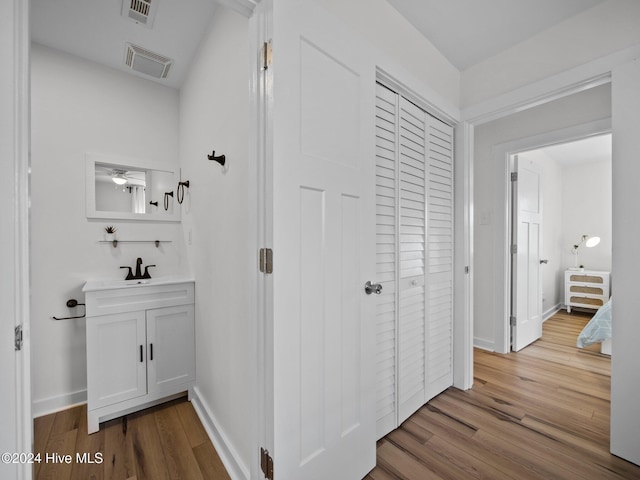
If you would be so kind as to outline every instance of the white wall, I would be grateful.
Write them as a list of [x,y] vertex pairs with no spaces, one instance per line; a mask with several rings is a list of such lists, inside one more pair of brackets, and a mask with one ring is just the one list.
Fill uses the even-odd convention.
[[640,43],[640,3],[636,0],[609,0],[562,22],[480,63],[469,68],[462,73],[461,105],[465,107],[478,103],[514,89],[582,65],[614,52]]
[[[67,298],[84,299],[81,289],[86,279],[98,277],[122,278],[121,265],[134,265],[136,257],[141,257],[145,264],[156,264],[153,276],[187,271],[181,226],[176,223],[141,223],[121,221],[89,221],[85,214],[85,151],[93,151],[143,159],[156,166],[178,166],[178,94],[175,90],[68,55],[36,44],[32,46],[32,105],[31,250],[32,373],[34,416],[86,400],[85,320],[54,321],[50,317],[81,313],[81,307],[71,312],[65,305]],[[119,244],[117,248],[96,242],[103,239],[103,227],[107,224],[117,224],[119,239],[144,240],[160,239],[173,241],[158,248],[151,244]]]
[[[249,249],[257,230],[249,223],[250,211],[256,207],[249,204],[250,186],[249,49],[249,23],[247,19],[224,7],[219,7],[209,31],[202,42],[180,94],[180,154],[183,178],[191,182],[185,199],[182,219],[187,245],[187,256],[196,280],[196,344],[197,386],[199,397],[235,460],[246,473],[255,454],[252,435],[254,407],[252,359],[255,353],[251,332],[255,319],[251,317],[257,274],[257,253]],[[227,172],[217,163],[206,158],[213,152],[226,155]]]
[[541,265],[542,279],[543,302],[542,309],[544,319],[562,303],[562,251],[563,244],[562,240],[563,234],[563,177],[561,167],[542,150],[537,150],[518,154],[522,160],[530,160],[542,171],[543,183],[542,188],[543,214],[542,237],[541,259],[547,259],[549,263]]
[[431,96],[428,100],[458,109],[460,104],[460,72],[421,34],[385,0],[315,0],[362,38],[376,51],[376,60],[379,66],[385,69],[391,68],[396,71],[391,74],[399,75],[398,69],[417,79],[431,89]]
[[575,266],[575,258],[570,247],[578,242],[584,234],[601,237],[600,245],[590,248],[583,245],[579,249],[578,262],[587,269],[596,270],[611,271],[612,251],[612,204],[611,157],[600,160],[573,166],[567,166],[562,169],[563,179],[562,201],[563,205],[563,267]]
[[502,298],[504,294],[503,278],[506,266],[502,249],[506,232],[506,206],[503,199],[505,171],[504,162],[494,158],[494,150],[499,145],[609,117],[611,112],[610,85],[604,85],[481,125],[475,131],[474,201],[475,217],[475,229],[474,248],[475,252],[474,337],[476,345],[491,349],[496,348],[496,338],[500,339],[499,325],[502,321]]

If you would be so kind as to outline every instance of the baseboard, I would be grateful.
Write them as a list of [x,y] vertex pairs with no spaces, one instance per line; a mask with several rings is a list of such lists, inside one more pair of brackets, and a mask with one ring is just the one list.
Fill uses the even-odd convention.
[[544,322],[550,318],[563,308],[562,304],[558,303],[545,311],[543,314],[543,319],[542,321]]
[[226,469],[232,480],[250,480],[250,470],[242,461],[238,453],[233,447],[206,403],[197,387],[194,387],[191,401],[194,408]]
[[489,351],[495,351],[495,347],[494,342],[495,341],[482,339],[480,338],[474,337],[474,348],[478,348]]
[[74,406],[87,403],[87,389],[61,395],[50,397],[32,402],[32,414],[33,418],[39,417],[64,410]]

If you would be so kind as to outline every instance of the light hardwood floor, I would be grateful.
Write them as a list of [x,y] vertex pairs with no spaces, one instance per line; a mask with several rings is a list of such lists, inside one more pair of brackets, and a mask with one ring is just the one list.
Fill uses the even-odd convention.
[[[165,479],[206,480],[225,480],[230,479],[191,404],[185,398],[170,402],[101,424],[101,430],[91,435],[87,434],[86,404],[60,412],[34,419],[34,453],[41,453],[42,462],[34,464],[34,479],[77,480],[161,480]],[[95,461],[97,452],[102,454],[104,462],[91,464],[76,462],[76,453],[88,453]],[[44,462],[46,453],[72,456],[71,464]]]
[[475,377],[473,389],[464,392],[451,388],[430,401],[400,427],[378,442],[377,453],[377,467],[367,476],[366,480],[411,479],[595,479],[640,479],[640,467],[609,454],[610,386],[610,358],[600,354],[597,346],[580,349],[575,347],[577,336],[590,317],[576,312],[571,314],[561,311],[543,324],[543,338],[519,352],[502,355],[475,349]]

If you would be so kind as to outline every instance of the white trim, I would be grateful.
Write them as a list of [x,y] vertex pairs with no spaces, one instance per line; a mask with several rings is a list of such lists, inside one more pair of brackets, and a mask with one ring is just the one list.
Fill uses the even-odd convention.
[[454,139],[455,143],[454,150],[454,269],[454,297],[453,354],[453,385],[457,388],[464,390],[471,388],[473,384],[473,309],[474,302],[473,295],[474,289],[473,272],[474,252],[473,245],[474,225],[473,202],[473,161],[474,127],[466,121],[455,126]]
[[[419,82],[412,78],[410,74],[398,66],[391,68],[379,66],[382,62],[378,61],[376,64],[376,81],[384,85],[395,92],[400,92],[408,100],[417,105],[431,115],[451,126],[454,126],[459,121],[460,111],[427,85]],[[391,70],[396,71],[398,75],[387,73]],[[398,80],[401,76],[405,81]]]
[[[230,442],[224,431],[220,428],[220,424],[206,403],[197,387],[194,387],[191,402],[213,445],[216,451],[228,473],[233,480],[248,480],[251,478],[250,473],[250,469],[247,465],[243,463],[240,455]],[[256,451],[256,457],[259,457]]]
[[494,352],[495,350],[493,341],[488,339],[474,338],[474,347],[488,351]]
[[251,17],[256,6],[261,0],[216,0],[216,2],[227,7],[244,16],[248,18]]
[[[16,355],[17,444],[23,452],[32,452],[33,438],[33,430],[31,396],[30,302],[29,219],[30,122],[30,49],[29,2],[14,0],[14,72],[15,86],[14,121],[15,133],[14,142],[15,188],[14,192],[16,225],[15,230],[14,272],[15,278],[15,322],[23,325],[23,345],[20,354]],[[30,465],[24,464],[18,468],[18,478],[28,480],[32,478],[32,469]]]
[[511,206],[510,193],[510,156],[523,151],[541,148],[556,144],[564,143],[611,132],[611,119],[607,118],[542,134],[520,139],[507,143],[496,145],[492,148],[493,168],[495,177],[501,179],[500,188],[495,188],[494,207],[496,214],[496,222],[495,229],[498,233],[499,240],[494,243],[494,258],[501,260],[496,271],[502,271],[502,275],[496,275],[494,288],[496,311],[494,329],[495,334],[494,343],[495,352],[508,353],[510,349],[510,335],[509,320],[511,299],[510,294],[511,272],[509,246],[511,242],[510,211]]
[[78,405],[85,404],[87,403],[87,390],[84,389],[73,392],[54,396],[38,400],[32,403],[33,414],[33,418],[37,418],[46,415],[68,409]]
[[565,96],[580,92],[611,81],[611,70],[615,66],[632,60],[640,55],[640,43],[552,76],[543,79],[462,109],[462,119],[476,125],[495,120]]
[[546,310],[543,314],[543,322],[547,321],[550,318],[558,312],[563,309],[563,304],[559,303],[555,305]]

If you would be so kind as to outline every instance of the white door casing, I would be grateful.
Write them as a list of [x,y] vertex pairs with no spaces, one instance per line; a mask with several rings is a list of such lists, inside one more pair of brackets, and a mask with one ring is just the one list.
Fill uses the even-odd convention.
[[[0,74],[0,162],[3,172],[0,178],[0,220],[3,226],[0,230],[0,301],[4,313],[0,321],[0,383],[4,386],[0,401],[0,453],[30,453],[32,443],[32,429],[30,383],[29,263],[28,252],[29,237],[28,220],[29,116],[29,2],[15,1],[0,2],[0,56],[4,65]],[[10,463],[0,462],[0,479],[31,479],[33,466],[13,456]],[[23,329],[23,342],[20,350],[15,349],[14,330],[19,324]]]
[[267,199],[272,196],[272,238],[273,258],[271,331],[264,334],[273,341],[273,363],[271,367],[273,404],[272,418],[274,475],[278,479],[351,479],[364,477],[375,464],[374,375],[374,297],[364,294],[365,281],[374,281],[374,126],[375,71],[363,60],[358,42],[319,6],[309,1],[275,0],[273,4],[273,65],[269,67],[273,76],[272,161],[267,154]]
[[512,323],[512,350],[518,351],[541,337],[542,333],[542,279],[540,269],[540,259],[542,232],[542,173],[533,162],[520,159],[515,154],[513,171],[518,178],[512,181],[513,203],[512,207],[513,217],[512,228],[513,244],[516,250],[512,254],[512,316],[516,318]]

